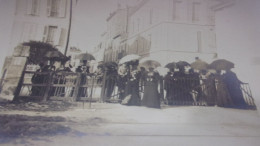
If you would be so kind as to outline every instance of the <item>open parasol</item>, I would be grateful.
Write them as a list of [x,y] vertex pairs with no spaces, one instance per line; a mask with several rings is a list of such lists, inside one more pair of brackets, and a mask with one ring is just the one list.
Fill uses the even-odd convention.
[[158,66],[160,67],[155,68],[155,72],[156,71],[162,76],[168,75],[167,74],[169,71],[169,69],[164,67]]
[[119,64],[124,64],[124,63],[132,61],[137,60],[141,57],[140,56],[135,54],[129,54],[131,55],[127,55],[120,59]]
[[111,68],[117,68],[117,66],[118,66],[116,62],[109,61],[111,62],[106,62],[99,65],[98,66],[102,68],[106,68],[104,67]]
[[184,61],[180,61],[176,63],[177,67],[179,67],[190,66],[190,64],[188,62]]
[[95,60],[94,56],[88,53],[83,53],[78,55],[77,54],[76,59],[83,60],[91,61],[89,60]]
[[199,60],[194,61],[196,62],[191,63],[191,68],[199,70],[206,70],[208,68],[209,64],[204,61],[197,59]]
[[228,70],[232,68],[234,68],[234,63],[231,62],[227,60],[223,59],[220,59],[213,61],[209,66],[210,69],[221,70]]
[[177,67],[175,62],[172,62],[165,65],[165,67],[169,69],[176,68]]
[[70,59],[71,58],[67,57],[61,53],[61,52],[57,50],[52,50],[54,51],[49,51],[43,56],[49,60],[56,61],[66,61]]
[[139,61],[139,66],[141,67],[145,67],[146,69],[153,68],[155,69],[156,68],[162,65],[157,61],[150,57],[147,57],[142,59]]

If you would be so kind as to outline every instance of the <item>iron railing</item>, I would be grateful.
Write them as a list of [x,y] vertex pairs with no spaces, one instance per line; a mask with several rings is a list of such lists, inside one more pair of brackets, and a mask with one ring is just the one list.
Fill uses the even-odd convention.
[[[38,100],[53,100],[90,101],[113,102],[121,102],[124,93],[119,90],[120,87],[117,80],[116,76],[110,76],[109,78],[104,75],[103,79],[98,78],[93,74],[82,73],[64,72],[37,72],[25,71],[21,80],[21,87],[17,87],[18,95],[19,99]],[[216,105],[217,98],[217,93],[215,83],[213,79],[211,82],[197,78],[188,78],[175,77],[170,80],[165,80],[161,79],[158,83],[159,84],[158,89],[159,95],[163,102],[169,105],[188,105],[211,106]],[[252,94],[248,83],[244,83],[240,85],[243,95],[244,99],[248,106],[252,108],[256,108]],[[142,100],[144,86],[145,86],[144,82],[140,81],[139,88],[139,93]]]

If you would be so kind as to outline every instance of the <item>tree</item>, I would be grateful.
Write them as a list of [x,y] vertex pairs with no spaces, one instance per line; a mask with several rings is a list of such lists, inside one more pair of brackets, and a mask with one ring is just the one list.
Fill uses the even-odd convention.
[[45,56],[48,51],[57,51],[59,50],[52,45],[48,43],[37,41],[30,41],[28,42],[24,42],[23,45],[26,46],[30,46],[30,54],[28,58],[28,62],[30,65],[30,63],[34,64],[38,64],[40,63],[48,60]]

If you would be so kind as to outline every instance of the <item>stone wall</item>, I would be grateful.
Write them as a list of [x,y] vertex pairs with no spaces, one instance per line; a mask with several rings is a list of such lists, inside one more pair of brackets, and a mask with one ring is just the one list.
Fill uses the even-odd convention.
[[19,46],[14,49],[14,51],[13,56],[9,57],[6,57],[2,72],[6,74],[2,77],[4,77],[2,81],[1,93],[0,97],[10,100],[14,99],[13,98],[14,93],[17,86],[21,77],[23,71],[26,64],[27,58],[29,55],[29,47]]

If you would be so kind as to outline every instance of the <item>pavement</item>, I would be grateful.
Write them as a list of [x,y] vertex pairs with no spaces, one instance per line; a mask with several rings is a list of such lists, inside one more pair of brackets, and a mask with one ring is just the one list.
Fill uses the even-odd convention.
[[61,145],[66,146],[81,146],[79,145],[94,146],[159,146],[157,145],[168,146],[187,146],[191,145],[200,146],[229,146],[233,145],[240,146],[260,146],[260,119],[258,111],[254,110],[244,110],[215,107],[193,106],[176,106],[172,107],[164,106],[160,109],[155,109],[143,107],[131,106],[124,106],[119,104],[105,103],[92,103],[90,109],[89,103],[85,103],[83,108],[83,103],[77,103],[77,105],[69,110],[65,111],[50,112],[18,111],[0,111],[0,114],[14,115],[41,116],[59,116],[68,119],[59,123],[71,129],[70,133],[49,136],[47,135],[43,136],[19,137],[2,143],[5,145],[18,145],[57,146]]

